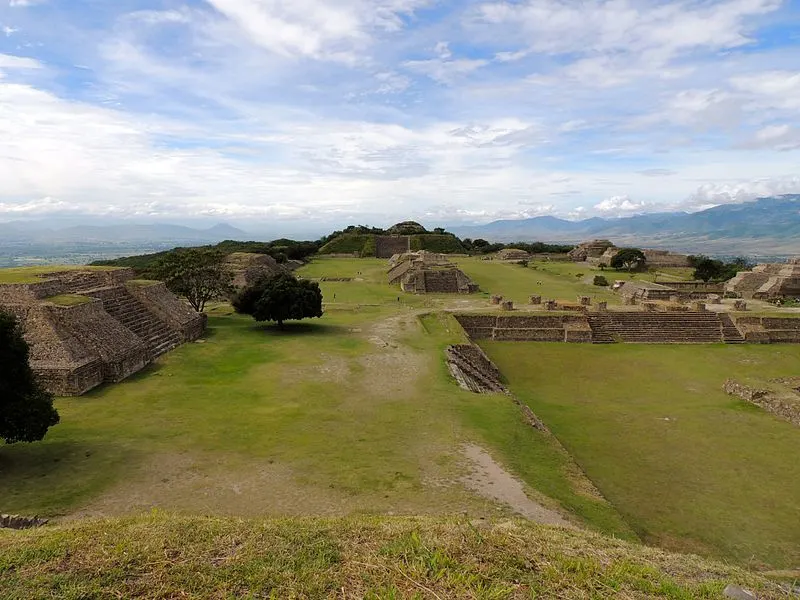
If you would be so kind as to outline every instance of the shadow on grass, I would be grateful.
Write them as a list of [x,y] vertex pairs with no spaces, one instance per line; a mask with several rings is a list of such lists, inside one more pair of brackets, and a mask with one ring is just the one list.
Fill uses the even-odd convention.
[[282,329],[275,323],[265,324],[257,323],[251,328],[262,332],[270,336],[279,337],[290,337],[310,335],[345,335],[349,333],[349,328],[344,326],[325,323],[305,322],[285,322]]
[[82,441],[58,440],[54,441],[0,446],[0,505],[2,512],[28,512],[50,516],[63,513],[64,508],[74,506],[86,499],[99,493],[114,481],[121,466],[128,465],[137,460],[136,452],[129,452],[116,446]]

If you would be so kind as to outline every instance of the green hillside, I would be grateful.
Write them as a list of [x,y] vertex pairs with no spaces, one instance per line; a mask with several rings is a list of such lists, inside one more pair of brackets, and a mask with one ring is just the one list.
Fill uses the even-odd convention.
[[677,555],[575,530],[537,525],[521,520],[471,521],[466,518],[396,518],[358,517],[346,519],[311,518],[286,520],[243,519],[175,516],[158,512],[146,516],[106,520],[93,520],[23,532],[0,530],[0,585],[3,598],[307,598],[427,599],[618,598],[722,599],[725,585],[737,584],[757,592],[760,599],[785,597],[777,585],[740,569],[686,555]]

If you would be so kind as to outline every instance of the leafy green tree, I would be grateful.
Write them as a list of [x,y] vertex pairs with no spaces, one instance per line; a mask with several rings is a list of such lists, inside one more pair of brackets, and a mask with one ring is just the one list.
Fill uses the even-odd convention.
[[608,281],[605,276],[601,275],[595,275],[593,279],[593,285],[598,286],[607,286],[609,285]]
[[18,322],[12,314],[0,311],[0,437],[8,444],[20,442],[32,442],[42,440],[48,429],[59,422],[59,416],[53,405],[53,396],[44,390],[36,380],[28,362],[29,348]]
[[713,279],[717,279],[721,278],[726,267],[722,261],[712,259],[706,256],[693,257],[692,265],[694,268],[693,279],[700,280],[707,282]]
[[220,251],[198,248],[194,248],[171,253],[162,258],[156,265],[154,270],[157,277],[165,282],[168,288],[175,293],[185,297],[196,311],[203,312],[207,302],[215,298],[221,298],[229,296],[233,291],[233,274],[225,263],[226,255]]
[[612,257],[610,264],[612,268],[619,270],[624,269],[630,272],[637,270],[643,270],[646,266],[646,258],[644,254],[640,249],[634,248],[623,248]]
[[322,294],[318,283],[305,280],[299,280],[290,273],[280,273],[269,277],[265,277],[244,289],[233,299],[233,306],[237,312],[253,316],[256,321],[275,321],[281,329],[284,321],[301,319],[322,316]]

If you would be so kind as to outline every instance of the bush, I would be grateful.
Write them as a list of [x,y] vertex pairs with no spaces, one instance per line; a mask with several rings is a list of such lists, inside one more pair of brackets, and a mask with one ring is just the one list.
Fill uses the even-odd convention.
[[593,280],[593,284],[596,286],[607,286],[610,284],[609,283],[605,276],[601,275],[596,275]]

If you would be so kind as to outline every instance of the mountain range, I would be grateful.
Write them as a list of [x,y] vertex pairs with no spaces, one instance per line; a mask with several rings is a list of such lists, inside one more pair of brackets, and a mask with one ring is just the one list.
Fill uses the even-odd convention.
[[607,238],[618,244],[636,245],[709,254],[800,255],[800,195],[782,195],[740,204],[725,204],[694,213],[675,212],[647,214],[621,218],[593,218],[576,221],[570,221],[550,216],[516,220],[501,220],[478,226],[455,226],[447,229],[460,237],[481,238],[496,242],[531,241],[562,242],[577,242],[597,238]]
[[69,243],[115,243],[168,242],[177,244],[186,243],[214,243],[229,239],[245,240],[249,235],[240,229],[224,223],[205,229],[197,229],[185,226],[168,224],[125,224],[103,225],[76,225],[62,228],[43,226],[38,223],[18,222],[0,223],[0,240],[4,242],[19,243],[50,243],[54,244]]

